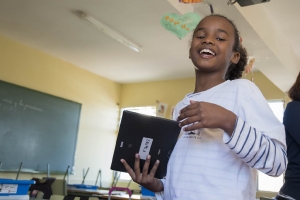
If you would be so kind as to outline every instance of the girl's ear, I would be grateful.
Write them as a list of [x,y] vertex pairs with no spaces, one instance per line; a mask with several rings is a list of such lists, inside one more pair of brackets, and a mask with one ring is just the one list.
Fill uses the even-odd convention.
[[231,60],[232,63],[237,64],[240,58],[240,53],[238,52],[233,52]]

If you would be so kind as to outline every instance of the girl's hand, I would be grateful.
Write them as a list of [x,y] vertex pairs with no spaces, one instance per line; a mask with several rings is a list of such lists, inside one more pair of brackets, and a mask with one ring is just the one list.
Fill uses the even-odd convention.
[[236,115],[232,112],[218,105],[206,102],[201,102],[191,101],[190,100],[191,104],[182,109],[178,118],[177,121],[183,120],[179,125],[182,127],[188,125],[190,125],[184,128],[185,131],[191,131],[203,128],[220,128],[224,130],[228,135],[229,133],[230,137],[234,130],[236,121]]
[[138,183],[139,184],[149,190],[153,192],[159,192],[163,191],[163,185],[161,181],[154,177],[155,174],[159,164],[159,161],[157,160],[154,165],[149,174],[148,173],[148,172],[150,161],[151,156],[149,155],[148,155],[143,168],[142,173],[140,171],[140,159],[139,154],[136,154],[135,157],[134,170],[130,167],[124,159],[120,159],[123,164],[126,170],[129,174],[134,182]]

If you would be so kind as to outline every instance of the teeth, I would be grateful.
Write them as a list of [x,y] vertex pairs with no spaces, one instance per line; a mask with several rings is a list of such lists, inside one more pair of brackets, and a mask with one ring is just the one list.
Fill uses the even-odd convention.
[[208,49],[202,49],[200,52],[200,54],[206,52],[204,53],[209,53],[213,55],[215,55],[215,53]]

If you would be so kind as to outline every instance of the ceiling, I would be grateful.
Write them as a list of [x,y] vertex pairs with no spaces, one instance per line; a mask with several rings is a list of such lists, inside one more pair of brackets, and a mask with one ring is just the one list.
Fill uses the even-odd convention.
[[[227,0],[210,0],[202,3],[192,4],[182,4],[175,0],[59,0],[0,0],[0,35],[7,37],[26,45],[34,48],[96,74],[120,83],[130,83],[187,78],[194,76],[194,69],[188,57],[189,42],[191,38],[191,33],[181,40],[161,26],[160,20],[163,15],[169,13],[181,14],[192,11],[204,16],[210,13],[208,3],[212,4],[215,13],[223,14],[235,21],[241,33],[243,40],[243,45],[247,48],[250,55],[256,59],[254,67],[263,73],[282,90],[286,91],[294,81],[300,68],[300,40],[296,40],[300,34],[300,27],[296,20],[300,18],[300,0],[272,0],[267,3],[252,6],[240,7],[237,3],[232,6],[227,6]],[[76,14],[78,10],[83,11],[106,24],[142,47],[142,52],[136,52],[117,42],[92,26]]]

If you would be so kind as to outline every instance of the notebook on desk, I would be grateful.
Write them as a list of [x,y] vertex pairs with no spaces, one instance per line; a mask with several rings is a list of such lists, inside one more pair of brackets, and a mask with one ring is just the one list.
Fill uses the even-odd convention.
[[126,171],[123,165],[120,161],[121,159],[125,159],[132,169],[134,168],[135,154],[139,153],[141,158],[140,162],[140,166],[141,172],[144,165],[147,155],[151,155],[149,173],[157,159],[158,160],[161,161],[154,177],[161,179],[166,175],[167,165],[169,158],[176,143],[181,129],[176,121],[141,114],[129,111],[123,111],[123,113],[119,131],[116,143],[111,165],[111,169],[117,171],[126,172]]

